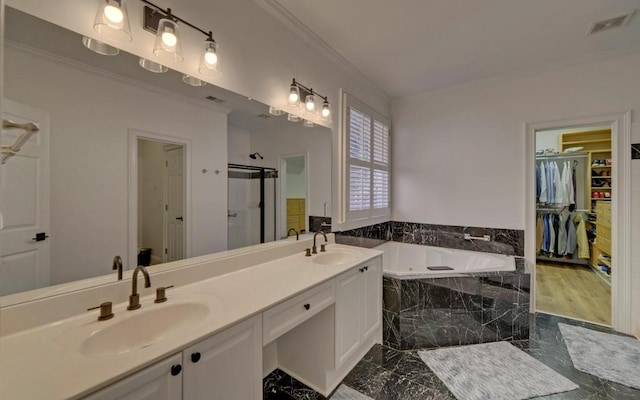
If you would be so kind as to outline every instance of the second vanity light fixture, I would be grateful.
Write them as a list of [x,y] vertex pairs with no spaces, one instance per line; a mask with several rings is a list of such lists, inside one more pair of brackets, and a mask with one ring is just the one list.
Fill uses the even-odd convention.
[[[206,31],[175,15],[170,8],[164,9],[147,0],[138,0],[144,4],[144,14],[143,28],[155,34],[156,38],[154,44],[153,53],[162,63],[176,63],[184,60],[180,38],[179,23],[187,26],[205,35],[198,70],[201,74],[209,76],[221,74],[220,64],[217,51],[218,46],[214,39],[211,31]],[[98,7],[94,21],[93,28],[104,37],[111,40],[120,42],[131,41],[132,37],[127,9],[126,0],[98,0]],[[100,54],[109,55],[115,55],[118,51],[110,51],[113,47],[93,39],[83,38],[83,42],[86,47]],[[158,62],[141,58],[139,65],[152,72],[159,73],[166,72],[168,68]],[[183,74],[183,82],[195,86],[201,86],[206,83],[194,76]]]
[[[330,107],[327,96],[323,96],[317,92],[299,82],[294,78],[291,84],[287,100],[287,107],[291,109],[298,109],[303,108],[305,117],[304,122],[304,127],[314,127],[313,119],[317,118],[319,114],[322,121],[327,122],[331,122],[331,116]],[[288,121],[296,122],[304,118],[296,116],[290,113],[288,117]],[[323,100],[322,105],[318,104],[320,99]]]

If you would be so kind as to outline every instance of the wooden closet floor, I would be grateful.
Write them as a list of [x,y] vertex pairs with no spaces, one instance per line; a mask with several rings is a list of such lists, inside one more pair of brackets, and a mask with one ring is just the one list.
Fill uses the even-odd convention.
[[545,312],[567,317],[593,322],[611,326],[611,288],[589,267],[548,263],[536,263],[536,311]]

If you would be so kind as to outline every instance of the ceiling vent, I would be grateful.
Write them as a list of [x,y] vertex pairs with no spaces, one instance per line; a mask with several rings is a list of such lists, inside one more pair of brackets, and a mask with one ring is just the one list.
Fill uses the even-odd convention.
[[634,14],[635,10],[627,14],[592,23],[587,32],[587,36],[588,35],[599,33],[605,31],[623,27],[623,26],[627,25],[629,21]]
[[223,103],[226,101],[219,98],[212,96],[206,96],[206,99],[213,102],[219,103]]
[[259,118],[266,119],[272,118],[270,117],[272,116],[263,113],[256,116]]

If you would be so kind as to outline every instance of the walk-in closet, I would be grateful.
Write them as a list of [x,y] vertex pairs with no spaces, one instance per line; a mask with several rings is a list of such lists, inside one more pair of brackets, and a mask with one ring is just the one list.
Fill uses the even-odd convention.
[[536,131],[536,311],[548,313],[611,326],[611,280],[612,268],[611,245],[611,200],[614,193],[611,174],[613,163],[611,149],[611,127],[590,127],[592,128]]

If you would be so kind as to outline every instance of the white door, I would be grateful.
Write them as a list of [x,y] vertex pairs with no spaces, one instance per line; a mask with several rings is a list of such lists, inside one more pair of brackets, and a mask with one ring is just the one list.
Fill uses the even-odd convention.
[[184,233],[184,165],[183,146],[171,146],[166,151],[166,169],[167,173],[166,184],[166,239],[164,261],[166,262],[184,259],[185,238]]
[[357,351],[361,343],[362,311],[362,290],[363,268],[359,266],[339,276],[336,280],[336,297],[335,318],[336,322],[335,343],[335,353],[336,367],[338,368],[343,365],[345,361]]
[[[3,226],[0,230],[0,296],[49,285],[49,280],[49,233],[49,116],[45,112],[4,98],[2,119],[9,119],[19,123],[33,122],[39,125],[40,131],[31,137],[18,153],[7,160],[5,164],[0,166],[0,182],[2,186],[0,192],[0,213],[2,214]],[[0,136],[0,145],[11,145],[23,131],[17,130],[3,130]]]
[[182,398],[182,355],[179,353],[165,360],[159,362],[139,372],[109,386],[86,398],[86,400],[176,400]]
[[381,266],[379,258],[365,264],[365,271],[363,274],[363,305],[364,309],[363,316],[363,325],[362,334],[364,338],[367,338],[375,332],[380,327],[382,320],[382,281]]

